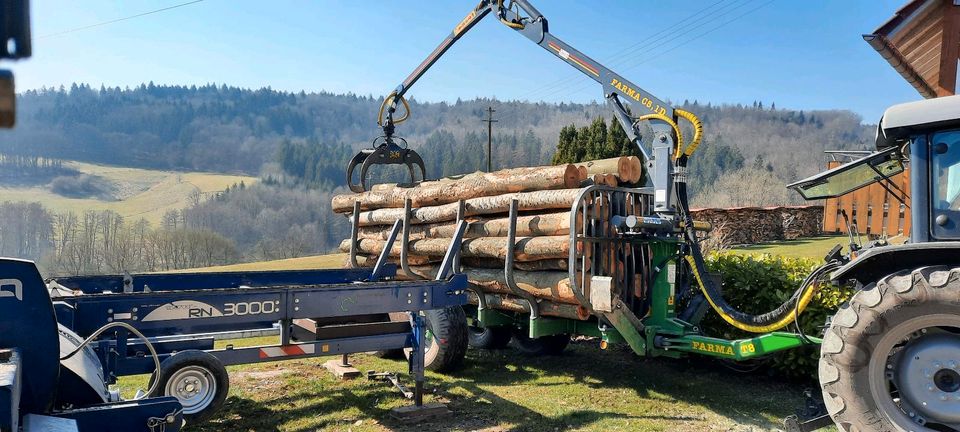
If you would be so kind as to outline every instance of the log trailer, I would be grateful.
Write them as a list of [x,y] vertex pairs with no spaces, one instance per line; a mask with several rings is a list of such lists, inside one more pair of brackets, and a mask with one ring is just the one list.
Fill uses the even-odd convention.
[[[810,200],[837,196],[873,183],[889,184],[892,195],[903,196],[888,180],[910,162],[913,225],[908,245],[892,246],[881,239],[865,245],[853,244],[846,255],[838,245],[782,305],[767,314],[745,314],[726,303],[716,281],[707,272],[687,198],[687,162],[699,145],[702,127],[694,114],[675,108],[550,34],[547,19],[526,0],[482,0],[405,80],[384,98],[377,121],[383,132],[373,147],[358,154],[347,169],[347,180],[354,192],[364,192],[368,167],[378,164],[402,164],[423,170],[421,158],[394,132],[411,115],[404,95],[455,42],[489,14],[603,86],[603,98],[645,160],[646,183],[638,189],[592,185],[583,189],[570,208],[569,279],[578,303],[574,317],[542,309],[537,299],[517,287],[512,277],[517,202],[510,209],[511,226],[503,275],[519,302],[506,308],[496,299],[473,286],[476,307],[467,308],[476,346],[495,346],[520,328],[519,342],[549,352],[562,350],[572,334],[598,337],[602,349],[610,343],[625,343],[641,357],[680,357],[695,354],[740,361],[806,346],[820,346],[819,376],[824,410],[785,421],[789,430],[813,430],[834,423],[843,431],[960,431],[960,130],[960,96],[899,105],[888,109],[878,128],[876,153],[788,186]],[[859,290],[827,323],[822,338],[783,330],[794,324],[823,284],[850,284]],[[704,334],[698,325],[710,308],[735,328],[757,334],[749,339],[728,340]],[[360,206],[354,205],[351,255],[355,257]],[[406,271],[407,235],[402,238],[400,265]],[[687,137],[679,122],[692,124],[692,137]],[[354,167],[362,166],[360,181],[353,180]],[[410,208],[401,222],[408,232]]]

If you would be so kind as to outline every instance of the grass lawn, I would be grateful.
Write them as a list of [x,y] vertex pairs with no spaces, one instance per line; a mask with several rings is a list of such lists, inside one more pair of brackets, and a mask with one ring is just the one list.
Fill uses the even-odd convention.
[[[409,405],[389,384],[364,380],[337,381],[320,366],[327,358],[321,358],[229,367],[232,388],[223,411],[209,423],[187,428],[187,431],[340,431],[363,432],[402,431],[481,431],[485,432],[556,431],[756,431],[780,429],[780,420],[803,404],[803,390],[816,384],[790,383],[760,374],[738,374],[709,359],[698,357],[684,360],[644,359],[618,345],[601,352],[596,341],[586,340],[573,343],[561,357],[529,357],[511,349],[492,351],[470,350],[463,369],[451,375],[428,374],[426,402],[445,402],[453,413],[445,417],[412,426],[390,419],[389,409]],[[197,269],[190,271],[224,271],[302,269],[342,267],[346,254],[329,255]],[[744,253],[773,253],[820,258],[836,243],[845,243],[844,237],[822,237],[734,249]],[[351,358],[359,370],[406,372],[406,362],[360,354]],[[126,396],[146,386],[146,376],[123,378],[120,383]],[[275,338],[258,338],[228,342],[237,345],[274,343]],[[403,373],[401,380],[412,386],[410,378]]]
[[846,251],[849,241],[847,236],[834,236],[824,236],[758,244],[733,248],[731,250],[738,253],[765,253],[790,257],[804,257],[820,260],[837,244],[843,245]]
[[[451,375],[428,374],[426,402],[444,402],[453,412],[448,416],[412,426],[391,420],[388,410],[410,404],[386,383],[365,380],[337,381],[320,366],[326,358],[230,367],[231,391],[224,408],[214,420],[186,431],[418,431],[482,431],[486,432],[527,431],[757,431],[778,429],[780,419],[801,405],[803,385],[785,383],[763,375],[744,375],[729,371],[714,361],[702,358],[689,360],[643,359],[617,346],[601,352],[596,341],[575,342],[563,355],[555,357],[529,357],[511,349],[492,351],[470,350],[463,369]],[[405,361],[387,360],[367,355],[355,355],[351,360],[359,370],[406,371]],[[130,377],[120,380],[126,396],[146,385],[146,377]],[[400,375],[403,382],[413,385],[407,375]],[[264,337],[247,341],[264,343]]]
[[228,265],[178,270],[168,271],[163,273],[208,272],[256,271],[273,270],[299,270],[330,269],[343,268],[344,264],[348,258],[348,254],[330,254],[277,260],[234,264]]

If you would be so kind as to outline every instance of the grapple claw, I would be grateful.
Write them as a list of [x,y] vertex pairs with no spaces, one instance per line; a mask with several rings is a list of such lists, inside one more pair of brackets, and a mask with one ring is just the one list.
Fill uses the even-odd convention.
[[[376,165],[406,165],[410,174],[410,181],[414,183],[417,179],[414,167],[419,167],[421,181],[426,178],[426,172],[424,162],[418,153],[411,149],[399,146],[390,139],[386,140],[374,148],[361,150],[350,162],[347,169],[347,183],[351,191],[358,193],[367,190],[367,173],[370,167]],[[353,184],[353,173],[358,164],[361,168],[359,182]]]

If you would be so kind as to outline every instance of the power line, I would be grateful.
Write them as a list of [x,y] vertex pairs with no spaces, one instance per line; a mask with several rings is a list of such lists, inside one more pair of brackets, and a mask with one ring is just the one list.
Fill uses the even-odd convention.
[[[668,47],[660,52],[654,53],[653,51],[660,47],[677,40],[682,37],[703,26],[706,22],[689,29],[681,34],[676,38],[669,39],[661,43],[649,47],[647,54],[640,62],[630,65],[624,66],[623,70],[628,71],[657,58],[678,48],[703,37],[766,6],[775,0],[769,0],[735,17],[677,44]],[[586,83],[579,86],[571,91],[561,90],[570,93],[575,93],[583,90],[588,87]],[[749,2],[741,4],[719,16],[724,16],[749,4]],[[559,92],[555,91],[544,95],[548,97],[559,94]]]
[[487,123],[488,129],[487,158],[487,172],[492,172],[492,124],[499,121],[493,118],[493,113],[497,111],[491,106],[487,108],[487,119],[481,120]]
[[[706,12],[718,5],[729,0],[719,0],[651,34],[645,38],[613,53],[608,56],[614,58],[626,55],[632,51],[642,51],[648,49],[650,45],[667,37],[676,37],[677,33],[670,30],[680,30],[684,23],[692,20],[691,24],[695,24],[706,18],[713,18],[717,16],[722,16],[730,12],[720,12],[743,0],[735,0],[732,4],[724,5],[707,16]],[[521,96],[520,99],[550,91],[578,82],[582,75],[577,71],[568,71],[569,75],[547,84],[536,88]],[[624,61],[622,57],[619,61],[616,60],[609,64],[615,65]],[[740,7],[736,5],[731,11]]]
[[93,24],[44,35],[34,38],[34,40],[60,36],[97,27],[115,23],[162,12],[190,5],[202,2],[203,0],[195,0],[151,11],[150,11],[129,16]]

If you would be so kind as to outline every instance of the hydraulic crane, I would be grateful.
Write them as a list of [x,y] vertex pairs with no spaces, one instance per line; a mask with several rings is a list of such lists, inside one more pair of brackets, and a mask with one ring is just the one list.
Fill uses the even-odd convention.
[[[689,209],[686,180],[687,162],[701,141],[702,125],[694,114],[673,107],[549,33],[548,20],[526,0],[482,0],[405,80],[384,98],[377,119],[384,133],[350,163],[347,182],[356,193],[366,189],[366,169],[375,164],[406,164],[412,173],[416,164],[425,176],[421,158],[395,135],[396,126],[411,116],[405,93],[468,31],[489,14],[603,86],[603,98],[646,163],[647,183],[640,188],[585,187],[571,207],[569,272],[572,291],[584,315],[578,320],[540,317],[536,302],[527,299],[529,314],[506,315],[485,309],[480,294],[473,321],[484,329],[525,328],[530,339],[579,334],[599,337],[603,348],[607,342],[626,342],[638,355],[676,357],[697,354],[732,360],[744,360],[794,348],[821,344],[819,370],[823,402],[811,400],[802,416],[786,421],[788,431],[810,431],[834,422],[844,431],[960,430],[960,367],[942,360],[960,358],[960,267],[960,211],[956,210],[958,161],[956,148],[960,148],[960,96],[900,105],[888,109],[878,128],[876,153],[790,185],[806,199],[832,198],[876,182],[887,182],[910,162],[913,226],[910,245],[889,246],[883,238],[843,255],[838,245],[782,304],[765,314],[745,314],[727,303],[707,269]],[[828,321],[822,339],[801,333],[798,317],[812,301],[822,284],[842,284],[857,288],[852,298]],[[730,341],[704,334],[698,325],[709,307],[732,326],[757,336]],[[591,203],[609,202],[614,215],[601,220],[590,215]],[[624,202],[641,202],[646,212],[639,216],[626,214]],[[625,269],[604,270],[602,257],[616,257]],[[687,142],[678,121],[690,122],[694,134]],[[353,183],[352,174],[356,165],[362,165],[360,183]],[[512,267],[509,252],[504,272],[509,283]],[[798,333],[780,331],[793,323]],[[642,134],[644,122],[653,133]]]
[[[639,149],[644,159],[656,165],[650,172],[657,173],[647,181],[655,188],[656,210],[665,214],[672,213],[671,196],[673,181],[671,154],[689,156],[699,145],[702,128],[700,122],[693,114],[671,106],[659,98],[576,49],[550,33],[547,19],[526,0],[517,0],[505,5],[503,0],[483,0],[460,21],[446,38],[384,99],[378,114],[378,124],[384,133],[374,141],[374,148],[362,150],[348,165],[347,180],[352,191],[359,192],[365,190],[367,168],[377,164],[407,164],[413,180],[415,166],[419,166],[421,174],[426,175],[421,157],[413,150],[406,147],[406,142],[395,135],[396,126],[409,118],[411,109],[404,96],[422,76],[463,36],[488,15],[493,15],[502,23],[543,48],[595,81],[602,85],[603,97],[629,138]],[[676,142],[683,142],[683,134],[677,123],[682,118],[694,124],[694,135],[685,149],[675,148]],[[642,122],[648,122],[653,131],[652,151],[642,145]],[[353,171],[359,164],[361,168],[359,183],[354,183]]]

